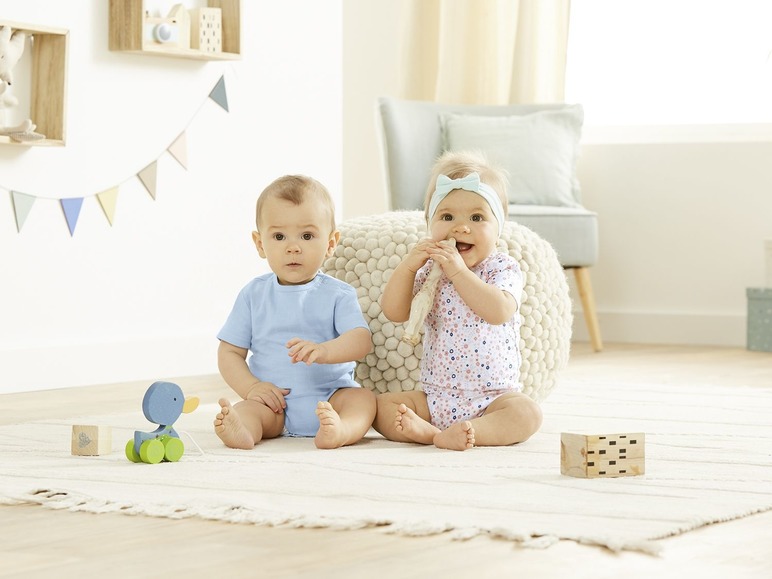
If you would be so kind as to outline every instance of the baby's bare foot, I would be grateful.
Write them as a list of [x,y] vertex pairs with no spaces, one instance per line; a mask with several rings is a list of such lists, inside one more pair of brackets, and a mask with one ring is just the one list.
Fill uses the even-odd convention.
[[420,417],[411,409],[404,404],[399,404],[395,418],[395,428],[412,441],[423,444],[431,444],[435,435],[439,434],[440,430]]
[[253,437],[244,425],[228,400],[223,398],[218,401],[222,409],[216,416],[213,422],[215,433],[224,443],[227,447],[249,450],[255,446],[255,442]]
[[315,437],[315,443],[318,449],[331,449],[338,448],[344,445],[347,439],[344,425],[339,415],[328,401],[319,401],[315,411],[320,422],[320,426]]
[[447,429],[437,434],[433,439],[434,445],[439,448],[464,451],[475,446],[475,431],[470,421],[462,421],[454,424]]

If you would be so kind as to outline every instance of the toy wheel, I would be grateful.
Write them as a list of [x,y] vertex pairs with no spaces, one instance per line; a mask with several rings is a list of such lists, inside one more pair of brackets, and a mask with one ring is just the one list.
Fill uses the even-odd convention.
[[164,456],[164,446],[162,442],[157,439],[151,439],[143,442],[140,448],[140,456],[142,461],[146,463],[153,464],[160,463]]
[[163,442],[165,449],[165,458],[167,461],[174,462],[178,461],[182,456],[184,452],[184,444],[179,438],[169,437]]
[[131,462],[138,463],[142,461],[142,460],[139,454],[137,454],[134,448],[134,440],[130,439],[127,443],[125,448],[125,452],[126,456]]

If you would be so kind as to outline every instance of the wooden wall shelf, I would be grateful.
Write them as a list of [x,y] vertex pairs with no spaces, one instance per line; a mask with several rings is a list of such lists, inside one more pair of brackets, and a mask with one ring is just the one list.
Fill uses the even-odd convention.
[[145,0],[110,0],[109,9],[109,50],[129,53],[199,60],[240,60],[240,4],[241,0],[210,0],[206,3],[208,7],[221,9],[222,17],[222,52],[206,52],[196,49],[171,47],[145,39]]
[[27,142],[18,142],[6,137],[0,137],[0,143],[21,146],[63,146],[65,142],[65,117],[68,37],[69,31],[64,29],[7,21],[0,21],[0,26],[9,26],[14,30],[22,30],[34,38],[33,43],[27,42],[27,47],[31,47],[31,57],[30,118],[36,126],[35,132],[46,135],[45,139]]

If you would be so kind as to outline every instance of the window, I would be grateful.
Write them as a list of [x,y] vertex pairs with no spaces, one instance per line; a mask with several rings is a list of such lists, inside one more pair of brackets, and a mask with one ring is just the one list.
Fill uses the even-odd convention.
[[586,126],[653,125],[688,125],[772,123],[772,3],[768,0],[572,0],[566,76],[566,101],[583,103]]

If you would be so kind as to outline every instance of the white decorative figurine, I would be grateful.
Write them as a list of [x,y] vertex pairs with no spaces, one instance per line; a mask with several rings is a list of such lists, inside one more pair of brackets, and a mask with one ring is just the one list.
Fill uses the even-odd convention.
[[25,46],[27,35],[24,31],[19,30],[13,31],[10,26],[0,26],[0,135],[8,136],[16,142],[28,142],[42,139],[46,136],[35,132],[36,127],[29,118],[14,126],[7,126],[6,111],[18,105],[18,99],[11,94],[10,88],[13,82],[12,70],[22,56]]

